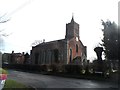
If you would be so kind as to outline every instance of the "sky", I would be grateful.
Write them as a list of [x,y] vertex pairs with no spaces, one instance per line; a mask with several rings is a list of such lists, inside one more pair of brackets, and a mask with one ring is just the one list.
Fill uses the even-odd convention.
[[28,52],[32,49],[31,44],[36,40],[41,40],[45,39],[45,42],[62,39],[66,38],[65,37],[66,27],[66,23],[68,23],[71,21],[72,15],[74,16],[74,20],[80,25],[80,29],[79,31],[80,35],[80,39],[87,48],[87,58],[91,60],[97,57],[93,49],[101,42],[102,37],[102,33],[101,29],[103,28],[101,24],[101,19],[105,21],[109,20],[112,21],[118,22],[118,1],[120,0],[0,0],[0,14],[1,16],[5,14],[5,19],[9,18],[10,19],[7,23],[0,25],[0,29],[2,30],[10,36],[6,37],[3,37],[5,43],[1,46],[5,49],[1,50],[4,52],[11,53],[13,49],[16,52]]

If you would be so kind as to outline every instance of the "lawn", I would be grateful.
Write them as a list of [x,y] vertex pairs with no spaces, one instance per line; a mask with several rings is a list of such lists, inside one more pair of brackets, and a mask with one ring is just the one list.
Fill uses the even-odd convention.
[[4,69],[0,68],[0,74],[8,74],[8,72]]
[[9,90],[7,89],[12,90],[14,89],[15,90],[21,89],[22,90],[33,90],[35,89],[25,86],[25,85],[10,79],[7,79],[5,83],[5,85],[3,89],[4,90]]
[[[7,79],[5,83],[4,88],[1,90],[19,90],[17,89],[26,90],[35,90],[35,89],[24,85],[24,84],[17,82],[11,79]],[[4,73],[5,75],[8,74],[7,70],[0,68],[0,76],[1,74],[0,79],[4,78],[3,75],[4,77]]]

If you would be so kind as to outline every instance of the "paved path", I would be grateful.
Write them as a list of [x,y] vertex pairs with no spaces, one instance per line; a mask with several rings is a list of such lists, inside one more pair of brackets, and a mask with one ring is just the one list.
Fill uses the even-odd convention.
[[117,88],[118,86],[116,82],[116,84],[114,83],[115,84],[108,82],[99,81],[87,80],[80,79],[68,78],[60,77],[48,75],[37,74],[25,72],[10,70],[8,70],[9,73],[8,78],[15,80],[26,85],[31,86],[35,88],[77,88],[75,89],[80,88]]

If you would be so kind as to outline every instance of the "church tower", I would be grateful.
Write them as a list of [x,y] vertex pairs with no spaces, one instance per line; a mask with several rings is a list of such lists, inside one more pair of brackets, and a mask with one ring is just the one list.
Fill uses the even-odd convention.
[[65,39],[78,38],[79,40],[79,24],[77,24],[74,20],[73,15],[71,21],[71,22],[67,24],[66,25],[66,34]]

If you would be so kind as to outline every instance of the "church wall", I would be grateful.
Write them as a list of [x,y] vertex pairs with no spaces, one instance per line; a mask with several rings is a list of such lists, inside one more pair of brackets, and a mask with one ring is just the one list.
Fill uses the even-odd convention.
[[[32,63],[35,64],[50,64],[59,63],[63,63],[61,64],[65,63],[66,56],[65,52],[66,54],[65,46],[66,48],[65,41],[66,40],[57,40],[59,41],[50,42],[42,43],[42,44],[32,48],[32,54],[31,52],[32,58]],[[36,60],[35,54],[38,53],[38,55],[39,55],[37,59],[39,61],[37,63],[35,62]],[[57,60],[58,58],[57,62],[55,62],[56,58],[55,60],[55,55],[57,55]],[[54,54],[57,52],[59,54]]]
[[[82,46],[83,47],[80,42],[81,41],[77,41],[75,40],[77,39],[73,38],[69,41],[68,46],[68,59],[67,60],[69,64],[70,62],[70,49],[72,49],[72,60],[78,56],[80,56],[81,58],[82,54],[83,51],[82,48],[83,50]],[[78,45],[78,52],[76,52],[76,45]]]

